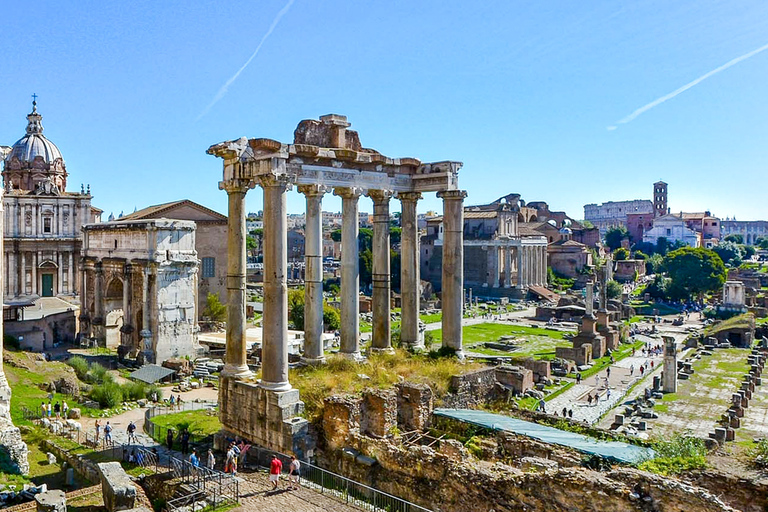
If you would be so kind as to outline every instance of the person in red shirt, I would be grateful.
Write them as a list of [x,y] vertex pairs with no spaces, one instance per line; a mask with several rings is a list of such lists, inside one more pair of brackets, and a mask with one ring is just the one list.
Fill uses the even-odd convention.
[[282,470],[282,462],[278,459],[276,455],[273,455],[270,465],[270,473],[269,477],[270,481],[273,485],[273,490],[277,490],[279,478]]

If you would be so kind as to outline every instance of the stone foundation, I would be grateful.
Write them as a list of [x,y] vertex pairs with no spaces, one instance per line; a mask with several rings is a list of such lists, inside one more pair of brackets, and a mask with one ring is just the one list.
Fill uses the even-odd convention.
[[515,358],[510,361],[510,363],[515,366],[519,366],[527,369],[533,371],[533,378],[536,383],[547,381],[551,379],[551,368],[550,361],[535,360],[531,358]]
[[522,394],[526,391],[533,388],[534,383],[533,372],[528,369],[516,366],[502,366],[496,369],[495,376],[497,381],[506,388],[510,390],[515,394]]
[[[19,428],[13,425],[10,414],[10,408],[11,390],[5,375],[2,369],[2,363],[0,360],[0,450],[5,451],[14,465],[13,470],[19,474],[29,474],[28,451],[27,445],[23,442]],[[0,329],[0,336],[2,332]]]
[[579,366],[590,364],[592,361],[592,344],[584,344],[577,347],[556,347],[556,357],[572,361]]
[[295,454],[300,460],[313,456],[314,444],[308,435],[309,422],[297,416],[303,412],[304,404],[300,401],[298,389],[281,392],[277,392],[265,389],[254,382],[239,381],[232,378],[222,377],[220,381],[219,398],[220,419],[225,431],[248,440],[253,443],[281,453]]

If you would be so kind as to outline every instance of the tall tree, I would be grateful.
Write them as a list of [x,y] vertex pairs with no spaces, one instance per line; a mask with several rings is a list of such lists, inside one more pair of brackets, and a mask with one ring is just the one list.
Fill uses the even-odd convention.
[[606,231],[605,238],[606,245],[613,251],[621,247],[623,239],[629,239],[629,234],[627,230],[624,226],[619,226],[610,228]]
[[669,252],[664,261],[664,266],[671,280],[668,292],[671,298],[683,300],[701,296],[706,293],[720,291],[726,279],[726,270],[722,259],[711,249],[685,247]]

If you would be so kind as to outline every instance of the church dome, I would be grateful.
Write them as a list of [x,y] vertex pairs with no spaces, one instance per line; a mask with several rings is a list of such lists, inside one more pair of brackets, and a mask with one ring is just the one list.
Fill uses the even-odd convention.
[[20,139],[13,145],[9,154],[7,155],[6,160],[9,161],[15,157],[22,162],[33,162],[37,156],[41,156],[46,164],[52,164],[56,159],[62,159],[61,153],[57,146],[43,135],[42,116],[36,111],[36,102],[33,102],[33,111],[27,117],[28,121],[28,125],[26,129],[26,135]]
[[13,145],[4,160],[3,176],[6,183],[6,189],[10,184],[12,189],[36,190],[42,181],[49,181],[55,184],[61,190],[65,190],[67,173],[61,152],[57,146],[43,135],[42,116],[37,112],[35,100],[33,102],[33,111],[27,116],[28,124],[26,130],[26,134]]

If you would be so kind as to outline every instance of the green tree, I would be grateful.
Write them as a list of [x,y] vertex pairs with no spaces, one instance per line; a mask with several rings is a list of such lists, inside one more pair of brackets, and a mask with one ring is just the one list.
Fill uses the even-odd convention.
[[397,293],[400,293],[401,289],[401,254],[393,250],[390,250],[390,279],[392,290]]
[[724,263],[737,267],[741,264],[744,254],[741,247],[732,241],[726,241],[714,247],[713,250],[721,258]]
[[369,287],[372,283],[372,249],[367,248],[359,253],[359,278],[361,287]]
[[757,244],[759,248],[764,250],[768,250],[768,237],[762,237],[757,239],[759,240],[757,241],[756,242],[756,246]]
[[646,274],[659,274],[663,272],[663,263],[664,259],[661,254],[655,253],[649,257],[646,261]]
[[202,317],[210,321],[219,322],[225,322],[227,315],[225,305],[221,303],[218,293],[208,293],[206,297],[206,305],[202,313]]
[[656,245],[655,252],[663,256],[667,254],[669,247],[668,241],[666,237],[658,237]]
[[627,260],[629,257],[629,251],[622,247],[620,247],[614,251],[613,252],[613,257],[615,261]]
[[610,248],[611,251],[615,251],[617,249],[621,247],[623,239],[629,239],[629,234],[626,228],[622,226],[609,228],[606,232],[605,237],[606,246]]
[[593,223],[587,220],[581,220],[577,222],[582,225],[584,228],[589,229],[595,228],[594,227]]
[[634,259],[639,260],[643,260],[647,261],[649,259],[649,255],[648,255],[643,252],[639,250],[634,251]]
[[726,278],[725,266],[721,258],[711,249],[684,247],[670,252],[666,257],[664,263],[665,268],[671,280],[668,291],[670,298],[677,299],[687,299],[693,297],[699,297],[708,292],[715,292],[721,290]]
[[340,242],[341,240],[341,229],[336,229],[330,233],[331,239],[335,242]]
[[372,249],[372,243],[373,233],[372,229],[368,228],[360,228],[358,235],[358,239],[359,251],[361,252]]
[[[649,294],[652,298],[665,299],[667,298],[669,285],[671,280],[665,277],[659,273],[654,278],[645,288],[644,292]],[[654,256],[660,256],[659,254]]]
[[739,234],[730,234],[730,235],[725,236],[724,241],[728,242],[732,242],[740,245],[744,244],[744,239],[743,235]]
[[746,259],[750,258],[755,255],[756,251],[755,247],[750,245],[744,245],[739,248],[742,250],[743,254],[743,258]]
[[623,290],[623,288],[621,284],[614,280],[609,280],[606,286],[606,294],[609,299],[616,299],[621,297]]
[[288,298],[288,319],[293,325],[294,329],[299,330],[304,330],[304,310],[305,306],[304,293],[304,289],[295,289],[289,291]]
[[324,303],[323,310],[323,321],[325,329],[329,331],[334,331],[340,329],[340,315],[338,311],[334,308]]
[[390,243],[393,245],[399,244],[401,241],[402,230],[400,227],[394,226],[390,226]]

